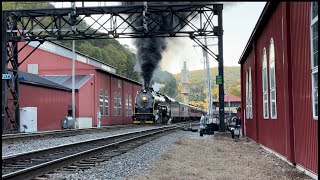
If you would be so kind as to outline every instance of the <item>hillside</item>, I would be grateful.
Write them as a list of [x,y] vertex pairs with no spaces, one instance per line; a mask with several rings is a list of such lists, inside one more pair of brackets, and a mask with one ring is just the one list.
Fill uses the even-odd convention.
[[[139,77],[138,72],[134,71],[134,67],[136,63],[136,55],[127,47],[122,45],[115,39],[88,39],[84,40],[77,40],[75,44],[75,50],[106,63],[111,65],[115,67],[117,74],[127,77],[134,80],[139,81]],[[2,2],[2,11],[5,10],[33,9],[38,8],[40,9],[45,8],[54,8],[54,6],[48,2],[42,1],[37,2]],[[63,40],[59,41],[55,40],[55,42],[63,45],[67,47],[72,48],[72,41],[68,40]],[[85,21],[81,21],[77,26],[77,28],[82,29],[89,27],[89,26]],[[45,25],[49,24],[52,21],[47,17],[40,21]],[[80,20],[80,16],[76,19]],[[92,31],[94,29],[88,28]]]
[[[189,88],[190,86],[189,103],[192,104],[201,106],[206,109],[205,103],[206,101],[206,97],[207,87],[205,87],[206,76],[204,70],[196,70],[192,71],[189,71]],[[224,80],[225,84],[224,85],[225,93],[229,93],[240,97],[240,67],[224,67]],[[212,87],[212,91],[213,99],[217,99],[218,97],[218,86],[216,83],[216,77],[218,74],[218,69],[219,68],[215,67],[210,69],[210,74]],[[176,78],[178,85],[177,99],[181,100],[183,98],[182,97],[180,93],[181,87],[181,73],[177,73],[179,74],[174,74],[175,79]]]

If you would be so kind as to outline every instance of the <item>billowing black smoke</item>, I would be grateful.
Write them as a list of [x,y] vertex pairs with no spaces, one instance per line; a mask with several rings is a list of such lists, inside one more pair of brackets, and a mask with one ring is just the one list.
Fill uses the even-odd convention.
[[145,88],[149,87],[152,76],[154,71],[157,67],[159,63],[162,58],[162,53],[166,48],[166,43],[164,39],[165,38],[145,38],[143,39],[136,39],[135,43],[138,49],[137,56],[140,65],[141,71],[141,75],[143,78],[144,82],[144,86]]
[[[154,71],[158,66],[162,58],[162,54],[166,48],[166,43],[165,38],[159,37],[141,38],[135,39],[135,44],[138,50],[137,54],[137,58],[140,65],[141,71],[141,75],[144,81],[144,87],[147,88],[149,87]],[[180,21],[186,17],[186,14],[179,14],[181,18],[172,17],[167,13],[160,13],[156,14],[148,15],[146,19],[148,26],[148,30],[157,31],[166,31],[170,28],[174,27],[180,24],[180,28],[185,25]],[[139,32],[143,32],[143,15],[137,20],[133,24]],[[125,2],[124,5],[143,5],[143,2]],[[132,22],[140,16],[140,14],[137,14],[129,20]],[[156,4],[166,4],[175,3],[177,2],[156,2]],[[153,22],[156,21],[157,23]],[[150,4],[152,3],[147,3]]]

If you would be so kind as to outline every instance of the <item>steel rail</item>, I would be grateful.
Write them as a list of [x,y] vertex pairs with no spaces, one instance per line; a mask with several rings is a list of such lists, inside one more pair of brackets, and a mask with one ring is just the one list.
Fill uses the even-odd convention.
[[[79,135],[83,133],[95,131],[112,130],[122,129],[127,128],[131,129],[132,128],[139,127],[143,127],[140,125],[128,124],[126,125],[118,125],[108,126],[96,127],[81,129],[72,129],[56,130],[48,131],[36,132],[26,133],[6,134],[2,135],[2,140],[3,142],[7,140],[18,140],[28,138],[40,137],[51,136],[64,136]],[[181,123],[177,123],[178,126]]]
[[2,140],[6,140],[17,139],[22,138],[20,139],[26,138],[37,137],[41,137],[51,135],[72,134],[85,132],[100,131],[111,129],[120,129],[124,128],[139,127],[135,125],[116,125],[114,126],[107,126],[98,128],[98,127],[89,128],[83,129],[72,129],[58,130],[48,131],[36,132],[26,133],[8,134],[2,135]]
[[[12,179],[16,180],[33,178],[52,171],[58,168],[64,167],[78,161],[92,156],[101,153],[106,150],[111,149],[115,149],[119,146],[123,144],[153,136],[167,131],[171,131],[180,127],[175,125],[174,126],[170,126],[162,127],[158,128],[135,132],[125,133],[119,135],[115,135],[103,138],[65,145],[63,145],[47,149],[35,151],[4,157],[2,159],[2,164],[3,172],[2,179]],[[16,169],[22,168],[19,170],[13,170],[13,172],[5,173],[4,175],[4,169],[6,168],[10,170],[10,164]],[[44,162],[40,162],[45,158]],[[36,164],[30,166],[32,163]]]

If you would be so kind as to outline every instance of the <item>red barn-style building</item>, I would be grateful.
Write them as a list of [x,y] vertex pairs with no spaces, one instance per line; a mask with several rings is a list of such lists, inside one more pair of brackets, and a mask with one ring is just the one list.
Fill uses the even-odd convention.
[[[71,101],[71,89],[48,80],[42,77],[37,76],[37,75],[20,71],[19,73],[20,81],[19,79],[20,89],[20,107],[37,107],[37,126],[36,131],[56,130],[61,129],[62,123],[62,118],[68,115],[68,106]],[[22,133],[24,131],[21,129]]]
[[[75,87],[76,93],[75,104],[75,109],[77,126],[84,128],[106,125],[127,124],[132,123],[132,112],[135,95],[140,91],[142,87],[140,83],[116,74],[115,68],[96,59],[87,56],[76,51],[75,78]],[[28,58],[19,68],[20,71],[31,73],[69,89],[72,88],[71,74],[72,70],[72,50],[58,44],[49,42],[44,42],[40,47],[31,54]],[[61,129],[61,126],[57,126],[57,121],[60,125],[63,117],[53,119],[49,116],[45,118],[38,116],[38,130],[54,130]],[[52,104],[51,110],[49,109],[40,112],[41,108],[38,108],[38,115],[54,109],[59,109],[66,115],[72,103],[70,98],[71,91],[69,91],[69,95],[65,95],[65,101],[63,105],[66,109],[61,109],[61,105],[57,104]],[[33,107],[29,102],[39,100],[33,96],[30,96],[31,91],[26,91],[21,87],[21,98],[23,102],[19,107]],[[19,60],[24,59],[38,44],[38,42],[32,42],[19,53]],[[43,91],[42,95],[48,97],[54,96],[51,91]],[[45,101],[37,102],[37,107],[46,106]],[[99,110],[101,113],[100,123],[99,124],[98,114]],[[22,47],[25,43],[24,42],[19,44]],[[50,124],[50,122],[55,122],[55,124]]]
[[263,11],[240,58],[239,63],[241,66],[241,90],[243,126],[244,132],[247,137],[257,142],[266,149],[273,152],[279,157],[300,169],[310,176],[316,179],[318,178],[318,2],[279,2],[274,1],[267,2]]

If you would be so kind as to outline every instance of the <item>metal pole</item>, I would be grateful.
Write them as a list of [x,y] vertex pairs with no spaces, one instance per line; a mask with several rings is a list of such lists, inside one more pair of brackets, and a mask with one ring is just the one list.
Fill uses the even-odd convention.
[[224,109],[224,84],[223,65],[223,32],[222,19],[222,15],[223,5],[219,6],[218,7],[218,54],[219,52],[218,60],[219,64],[218,65],[219,76],[221,76],[222,82],[223,83],[219,84],[219,116],[220,120],[219,129],[220,132],[225,132]]
[[[207,67],[207,72],[208,88],[208,107],[209,119],[211,119],[212,113],[212,99],[211,86],[210,71],[210,65],[207,51],[203,50],[204,55]],[[204,38],[205,42],[205,46],[207,47],[207,40],[206,35]]]
[[[75,124],[75,129],[77,129],[77,121],[75,115],[75,40],[73,40],[72,43],[72,50],[73,54],[72,59],[72,114]],[[71,2],[72,8],[76,9],[75,8],[75,2]],[[72,29],[75,29],[73,26]]]
[[75,124],[75,129],[77,129],[77,124],[75,114],[75,40],[73,40],[73,46],[72,50],[73,48],[72,68],[72,114]]
[[[7,13],[3,12],[2,13],[2,50],[2,74],[6,74],[7,72],[7,62],[6,64],[7,56],[7,35],[6,31],[7,27]],[[4,127],[5,115],[4,117],[5,111],[5,107],[7,103],[7,96],[6,91],[7,87],[6,80],[2,80],[2,128],[1,130],[3,135],[5,129]]]

